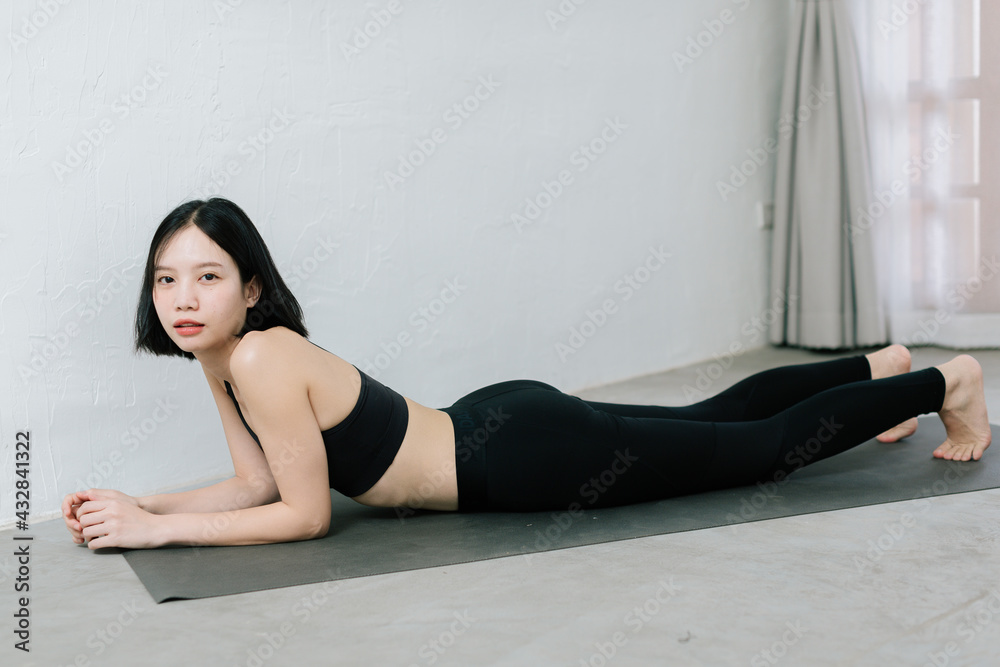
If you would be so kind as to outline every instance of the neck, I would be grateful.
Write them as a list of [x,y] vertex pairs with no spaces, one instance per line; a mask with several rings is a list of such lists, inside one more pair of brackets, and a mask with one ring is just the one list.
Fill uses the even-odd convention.
[[220,380],[235,384],[230,369],[230,363],[231,355],[242,338],[234,337],[225,344],[213,349],[198,351],[193,353],[195,357],[202,365],[207,372]]

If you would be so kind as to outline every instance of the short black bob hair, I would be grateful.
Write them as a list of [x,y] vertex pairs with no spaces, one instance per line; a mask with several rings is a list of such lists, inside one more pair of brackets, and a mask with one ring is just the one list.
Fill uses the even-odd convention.
[[157,355],[178,356],[194,359],[194,355],[179,348],[168,336],[157,316],[152,296],[155,268],[161,252],[170,239],[180,230],[192,224],[196,226],[232,257],[239,271],[241,281],[244,285],[256,276],[261,288],[261,294],[255,306],[247,310],[247,317],[239,337],[252,330],[266,330],[275,326],[284,326],[304,336],[308,336],[300,306],[282,279],[262,238],[250,219],[234,202],[221,198],[212,198],[206,201],[198,200],[182,204],[169,213],[160,224],[153,235],[143,277],[135,321],[135,349]]

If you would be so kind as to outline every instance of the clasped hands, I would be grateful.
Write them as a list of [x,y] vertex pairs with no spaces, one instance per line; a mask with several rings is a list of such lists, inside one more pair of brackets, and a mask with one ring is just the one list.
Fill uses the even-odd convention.
[[134,548],[150,548],[162,546],[156,529],[159,516],[143,510],[139,505],[138,499],[118,491],[109,489],[91,489],[68,494],[62,502],[62,515],[75,543],[80,544],[86,541],[89,549],[109,547]]

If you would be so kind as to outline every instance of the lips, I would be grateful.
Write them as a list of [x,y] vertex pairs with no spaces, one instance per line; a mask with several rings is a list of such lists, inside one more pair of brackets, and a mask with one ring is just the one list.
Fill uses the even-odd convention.
[[195,334],[201,331],[205,326],[201,323],[193,320],[185,319],[174,321],[173,325],[177,334],[186,336]]

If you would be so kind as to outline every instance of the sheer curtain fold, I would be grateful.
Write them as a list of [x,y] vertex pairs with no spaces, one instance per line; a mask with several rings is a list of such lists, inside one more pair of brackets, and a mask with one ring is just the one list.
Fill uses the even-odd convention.
[[771,343],[813,348],[851,348],[881,344],[887,340],[886,320],[875,271],[874,239],[860,217],[873,199],[865,114],[856,49],[848,14],[838,0],[796,0],[781,105],[780,130],[776,172],[771,284],[773,294],[783,295],[788,305],[782,317],[776,319],[769,332]]
[[861,216],[862,227],[875,243],[878,277],[886,300],[890,341],[911,345],[932,344],[957,348],[1000,347],[1000,254],[1000,193],[993,183],[1000,181],[1000,153],[986,149],[991,143],[1000,147],[1000,45],[979,38],[1000,29],[1000,2],[973,0],[923,0],[909,4],[891,0],[844,0],[855,30],[870,143],[874,194]]

